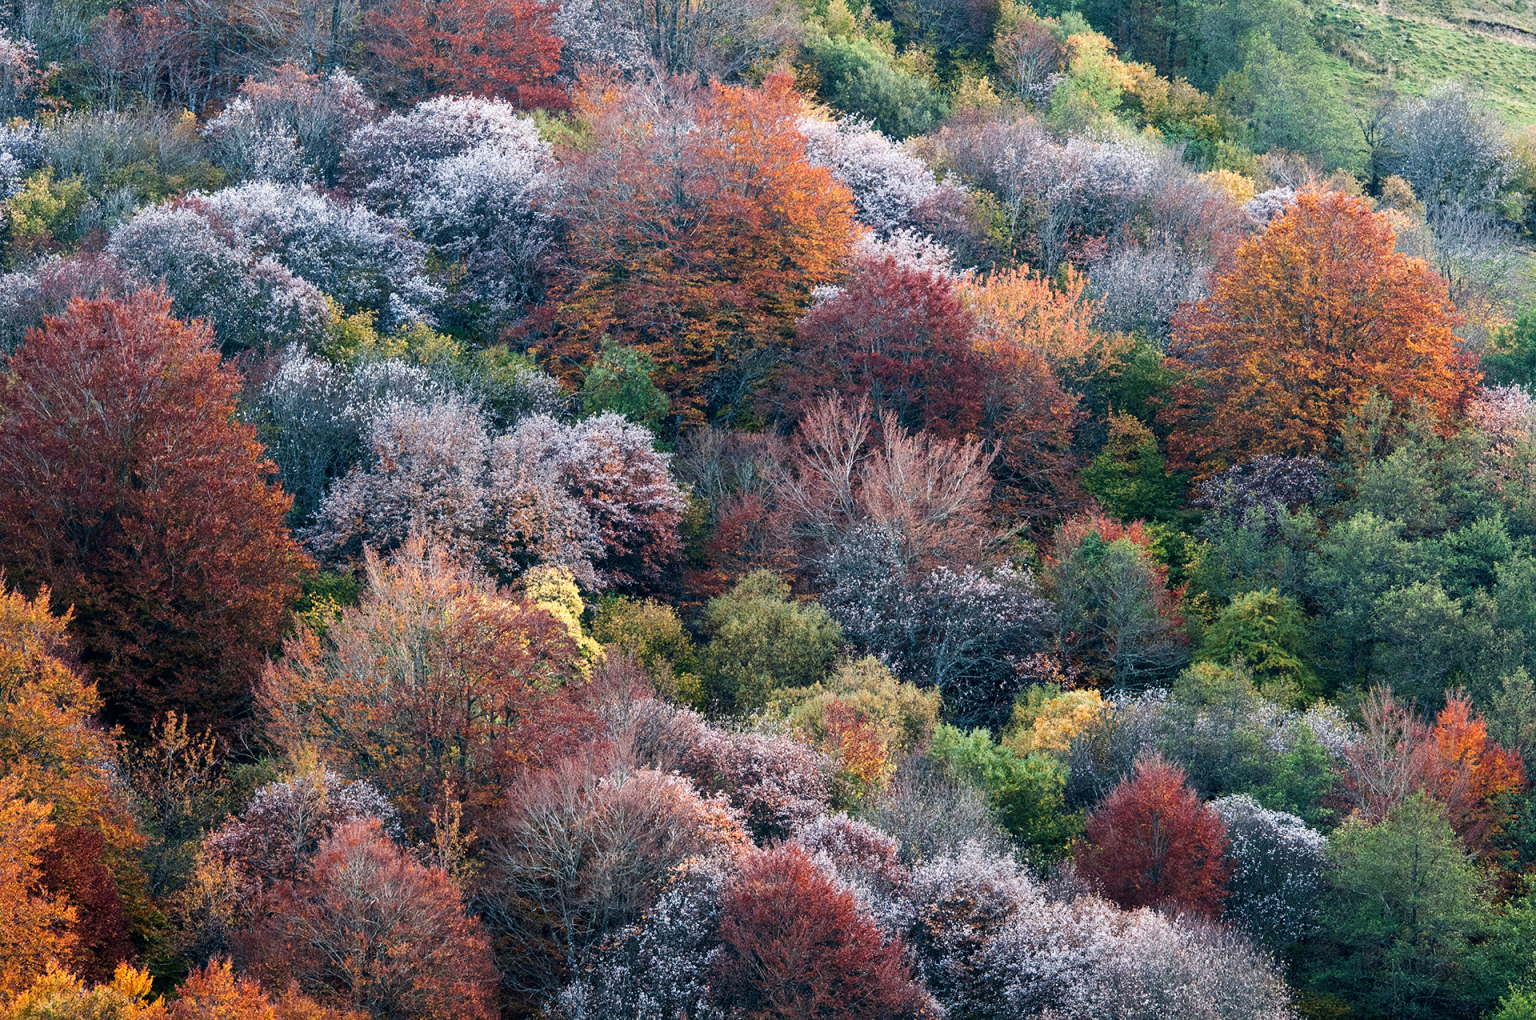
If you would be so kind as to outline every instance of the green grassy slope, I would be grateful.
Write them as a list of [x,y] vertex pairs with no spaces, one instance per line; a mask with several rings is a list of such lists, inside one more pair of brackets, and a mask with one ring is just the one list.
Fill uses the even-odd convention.
[[1419,93],[1447,79],[1456,79],[1483,90],[1513,125],[1536,124],[1536,4],[1529,0],[1496,3],[1489,0],[1392,0],[1380,3],[1309,0],[1315,31],[1333,57],[1342,85],[1362,103],[1384,82],[1405,93]]

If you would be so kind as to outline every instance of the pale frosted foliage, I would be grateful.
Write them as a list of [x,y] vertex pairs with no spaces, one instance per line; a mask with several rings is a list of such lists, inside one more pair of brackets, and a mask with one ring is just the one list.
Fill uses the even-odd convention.
[[554,164],[547,145],[521,136],[514,139],[497,138],[435,162],[417,191],[406,204],[403,213],[418,237],[432,246],[442,257],[463,265],[465,297],[485,307],[488,315],[500,320],[509,317],[515,308],[534,297],[537,265],[552,239],[552,221],[539,207],[555,188]]
[[352,368],[348,381],[348,415],[363,423],[376,411],[392,401],[409,401],[417,403],[426,403],[448,396],[447,391],[424,367],[392,358],[364,362]]
[[645,569],[653,552],[675,547],[677,522],[687,502],[668,475],[666,456],[654,452],[649,432],[611,413],[568,426],[544,415],[527,416],[510,434],[492,437],[484,414],[465,398],[449,395],[425,404],[401,400],[384,405],[370,420],[365,439],[370,462],[339,481],[321,506],[309,541],[319,555],[335,562],[356,558],[364,544],[390,549],[416,530],[511,577],[535,563],[563,567],[589,588],[629,579],[628,569]]
[[1386,171],[1407,179],[1416,197],[1430,207],[1461,202],[1477,205],[1491,200],[1510,177],[1512,164],[1504,123],[1482,98],[1456,83],[1446,82],[1420,98],[1403,97],[1389,107],[1382,118],[1380,152],[1385,156]]
[[1248,795],[1235,795],[1212,801],[1211,806],[1225,822],[1228,839],[1227,855],[1234,864],[1223,919],[1237,925],[1256,939],[1277,949],[1301,939],[1313,929],[1327,861],[1326,840],[1295,815],[1264,809]]
[[832,763],[808,745],[785,736],[761,733],[731,733],[704,726],[695,731],[691,747],[682,755],[679,770],[694,779],[704,791],[725,793],[742,813],[758,842],[786,837],[799,827],[824,814],[830,798],[829,778]]
[[884,237],[864,233],[854,241],[854,257],[857,262],[872,264],[891,259],[904,268],[953,278],[957,276],[954,252],[930,236],[918,233],[908,228],[899,228]]
[[1205,258],[1180,251],[1169,244],[1152,248],[1127,248],[1094,265],[1089,272],[1089,291],[1102,302],[1096,324],[1102,329],[1123,332],[1138,332],[1148,337],[1161,338],[1169,335],[1171,318],[1181,305],[1198,301],[1205,297],[1211,264]]
[[304,354],[298,347],[287,348],[280,366],[246,404],[243,415],[256,424],[268,457],[276,464],[285,490],[294,496],[293,519],[303,521],[312,514],[331,479],[342,474],[361,453],[359,424],[345,415],[348,392],[344,371],[327,361]]
[[[544,414],[525,417],[496,449],[497,464],[509,459],[555,479],[578,503],[602,542],[604,557],[609,560],[648,559],[650,551],[670,549],[675,543],[676,526],[688,502],[669,475],[670,455],[655,453],[653,436],[645,428],[629,423],[622,415],[609,412],[567,426]],[[610,580],[627,581],[633,579],[615,574]]]
[[1309,707],[1298,723],[1307,727],[1312,737],[1326,748],[1335,761],[1342,764],[1345,760],[1346,751],[1359,737],[1358,731],[1348,720],[1337,706],[1319,700]]
[[36,274],[27,272],[0,273],[0,351],[11,352],[22,343],[28,329],[37,324],[33,311],[43,303],[43,290],[41,282]]
[[148,209],[113,230],[107,251],[121,263],[129,276],[147,285],[164,285],[178,317],[207,319],[226,351],[281,346],[288,343],[317,344],[330,315],[320,290],[273,259],[259,253],[218,228],[204,215],[189,205],[167,205]]
[[969,839],[1001,851],[1012,845],[1010,837],[996,825],[989,805],[973,786],[948,774],[926,758],[913,756],[902,761],[887,787],[866,815],[871,822],[897,839],[901,847],[901,859],[909,865],[954,850]]
[[726,869],[707,866],[688,870],[641,922],[625,931],[614,952],[606,953],[557,996],[550,1010],[560,1020],[724,1020],[728,1014],[713,1004],[709,979],[722,951],[717,932],[721,891],[727,879]]
[[285,490],[295,497],[290,519],[296,525],[308,524],[330,485],[355,466],[365,453],[364,433],[377,411],[394,402],[425,404],[446,397],[447,391],[432,379],[425,368],[394,359],[366,362],[349,369],[291,346],[285,350],[280,364],[256,392],[249,395],[242,414],[257,427],[268,456],[276,463]]
[[354,134],[341,162],[343,184],[373,210],[388,214],[402,213],[435,171],[439,162],[489,144],[507,156],[522,152],[539,158],[548,151],[533,122],[507,103],[476,98],[445,96],[424,101],[406,113],[397,113],[361,128]]
[[806,140],[806,157],[812,165],[825,167],[853,193],[860,219],[881,234],[887,234],[903,225],[917,206],[938,189],[933,173],[924,162],[865,122],[852,119],[830,121],[815,117],[804,117],[799,123],[799,130]]
[[239,248],[271,257],[342,304],[348,311],[364,307],[380,313],[382,328],[392,328],[426,318],[428,306],[442,298],[442,291],[422,275],[423,245],[407,235],[404,223],[360,207],[343,204],[315,190],[261,181],[226,189],[196,203],[213,222],[231,231]]
[[242,348],[291,342],[317,344],[330,315],[320,292],[331,295],[349,310],[366,307],[379,313],[386,328],[424,318],[428,306],[441,298],[441,291],[421,274],[424,246],[406,236],[404,224],[337,202],[313,190],[254,181],[207,196],[195,195],[168,205],[148,209],[114,229],[108,249],[132,274],[148,282],[164,282],[179,315],[208,317],[225,347]]
[[1137,217],[1158,183],[1158,162],[1144,150],[1119,143],[1097,142],[1078,137],[1058,146],[1043,134],[1018,134],[994,159],[993,167],[1005,213],[1014,227],[1027,229],[1035,235],[1040,270],[1049,274],[1065,259],[1092,253],[1072,251],[1077,235],[1108,237]]
[[251,114],[248,101],[238,100],[204,131],[219,128],[217,153],[220,164],[235,171],[244,179],[295,185],[309,183],[314,176],[297,138],[284,123],[261,123]]
[[643,33],[610,17],[606,0],[563,0],[551,21],[553,33],[562,40],[561,59],[561,78],[573,82],[584,69],[598,69],[627,76],[638,74],[650,66],[650,56]]
[[26,168],[18,158],[9,152],[0,150],[0,199],[8,199],[20,193],[24,188],[27,172]]
[[1260,193],[1246,203],[1244,207],[1247,214],[1257,225],[1266,225],[1276,218],[1284,214],[1295,201],[1297,193],[1294,187],[1282,186]]
[[339,69],[323,77],[311,76],[286,66],[265,82],[248,81],[218,117],[209,122],[202,132],[212,147],[214,161],[248,179],[260,179],[297,184],[313,179],[327,185],[334,184],[342,150],[354,131],[373,116],[375,108],[356,79]]
[[36,123],[14,123],[0,125],[0,150],[16,161],[25,173],[30,173],[51,163],[46,134]]
[[323,764],[260,788],[240,816],[229,820],[207,838],[204,846],[224,863],[235,868],[243,880],[265,884],[299,878],[322,843],[341,825],[359,819],[376,819],[397,839],[402,832],[397,811],[377,788],[365,780],[347,781]]
[[1011,861],[972,844],[913,869],[911,885],[917,918],[912,942],[919,947],[925,977],[943,1004],[985,1020],[1161,1020],[1168,1017],[1231,1020],[1289,1020],[1288,991],[1275,965],[1241,938],[1210,926],[1192,924],[1145,910],[1126,912],[1092,895],[1051,896]]
[[964,726],[999,725],[1006,720],[1021,682],[1020,666],[1028,656],[1040,650],[1043,636],[1055,622],[1051,605],[1041,594],[1031,572],[1004,564],[989,572],[970,565],[959,570],[943,565],[928,571],[906,569],[899,539],[890,529],[872,526],[855,530],[834,547],[818,577],[822,602],[853,644],[881,657],[899,678],[923,686],[935,686],[943,693],[949,718]]
[[900,861],[900,842],[874,826],[839,814],[821,816],[797,829],[792,840],[807,850],[820,870],[836,879],[854,893],[888,937],[904,936],[915,919],[911,899],[906,895],[909,871]]
[[1496,451],[1509,452],[1536,436],[1536,400],[1522,387],[1510,385],[1480,388],[1466,409],[1469,417],[1486,435]]
[[320,507],[311,541],[316,551],[330,559],[356,557],[364,543],[384,550],[399,546],[413,530],[459,553],[472,552],[487,518],[482,478],[490,445],[485,419],[478,408],[457,395],[422,404],[398,399],[384,405],[367,422],[364,442],[372,462],[368,470],[355,470],[337,483]]
[[558,473],[547,464],[512,452],[514,440],[506,436],[496,439],[487,493],[488,509],[497,538],[488,556],[504,571],[514,574],[524,561],[564,568],[585,587],[594,588],[603,585],[593,561],[602,556],[603,544],[589,513],[562,483]]
[[[639,920],[681,869],[711,861],[728,862],[750,844],[735,812],[722,797],[701,798],[688,778],[618,762],[609,770],[585,755],[528,775],[508,791],[504,808],[486,830],[480,855],[486,868],[480,910],[497,935],[509,985],[533,992],[557,988],[570,969],[579,969],[599,953],[603,942]],[[551,954],[550,931],[559,933],[558,953]]]

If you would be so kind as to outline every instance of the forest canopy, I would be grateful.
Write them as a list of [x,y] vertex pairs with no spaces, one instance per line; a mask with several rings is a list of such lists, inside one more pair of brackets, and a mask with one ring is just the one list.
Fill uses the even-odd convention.
[[1536,109],[1511,82],[1536,74],[1526,6],[1333,8],[1306,0],[795,0],[400,0],[222,4],[24,0],[0,19],[0,1020],[893,1020],[1526,1020],[1536,1016],[1536,809],[1525,759],[1536,751]]

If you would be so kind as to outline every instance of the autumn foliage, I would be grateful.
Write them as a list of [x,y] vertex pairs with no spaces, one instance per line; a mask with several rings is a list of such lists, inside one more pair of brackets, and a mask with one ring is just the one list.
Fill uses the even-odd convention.
[[80,642],[82,662],[97,681],[109,718],[140,732],[168,708],[186,711],[196,721],[228,728],[248,709],[250,684],[267,652],[274,649],[298,590],[293,579],[303,560],[283,524],[290,499],[267,482],[272,471],[250,427],[233,421],[240,377],[222,365],[207,326],[173,319],[168,299],[152,291],[124,300],[76,300],[61,317],[49,319],[8,362],[9,383],[0,394],[0,545],[8,581],[34,592],[48,585],[56,608],[74,607],[72,630]]
[[0,995],[8,996],[23,990],[51,964],[70,959],[78,944],[72,928],[78,914],[65,899],[42,888],[41,857],[52,840],[54,827],[47,821],[50,806],[20,797],[18,780],[7,776],[0,780]]
[[112,736],[94,721],[102,706],[95,689],[69,663],[68,617],[50,614],[46,588],[33,600],[13,591],[0,596],[0,770],[19,783],[23,795],[52,806],[51,821],[63,827],[84,827],[102,832],[109,859],[121,869],[143,843],[121,791],[106,767],[118,750]]
[[793,844],[749,856],[721,902],[720,934],[725,948],[717,969],[715,993],[720,1003],[746,1017],[778,1020],[835,1016],[847,1020],[899,1020],[938,1016],[938,1010],[912,974],[902,942],[886,938],[870,918],[863,914],[854,895],[819,871],[804,850]]
[[569,105],[566,93],[550,80],[559,67],[561,40],[551,33],[551,17],[556,6],[540,0],[397,0],[368,10],[371,50],[383,90],[404,102],[450,91],[506,99],[526,108],[542,107],[562,109]]
[[759,90],[715,85],[688,110],[684,96],[614,88],[583,97],[579,111],[594,124],[591,151],[571,154],[570,255],[553,287],[540,327],[550,335],[535,340],[554,371],[573,380],[594,360],[603,336],[648,353],[657,367],[655,382],[672,397],[672,409],[683,424],[698,424],[729,408],[742,409],[770,366],[765,356],[786,343],[815,286],[838,279],[850,252],[854,212],[849,192],[824,169],[810,166],[796,125],[801,105],[788,76],[777,75]]
[[1154,907],[1215,918],[1219,916],[1231,867],[1223,855],[1228,841],[1221,817],[1201,803],[1197,795],[1186,785],[1184,771],[1156,757],[1138,761],[1134,775],[1115,789],[1085,821],[1087,842],[1077,844],[1075,857],[1080,872],[1123,908]]
[[1451,692],[1431,726],[1420,720],[1413,705],[1397,701],[1388,689],[1372,690],[1362,707],[1361,737],[1347,748],[1347,788],[1364,818],[1380,819],[1417,792],[1427,793],[1441,804],[1452,827],[1472,852],[1488,852],[1513,821],[1510,797],[1525,791],[1527,782],[1520,754],[1502,747],[1488,735],[1485,721],[1473,711],[1470,698],[1463,692]]
[[496,973],[481,924],[465,915],[459,890],[442,870],[423,866],[384,836],[375,820],[358,820],[343,826],[322,846],[307,876],[295,883],[281,883],[259,904],[260,917],[243,935],[240,948],[252,971],[273,987],[286,987],[290,981],[323,1003],[392,1020],[487,1020],[495,1016]]
[[369,589],[360,607],[346,609],[321,632],[305,625],[286,643],[284,659],[267,667],[257,695],[273,738],[285,748],[316,747],[340,767],[365,770],[416,824],[424,825],[427,807],[449,783],[473,813],[489,808],[525,766],[556,760],[579,742],[583,717],[559,695],[559,687],[579,674],[576,646],[566,625],[533,603],[504,596],[452,560],[443,549],[411,538],[387,565],[370,552],[366,564]]
[[963,280],[957,290],[977,321],[973,346],[982,366],[982,386],[973,399],[981,403],[985,425],[982,432],[995,446],[994,475],[1000,483],[996,501],[1004,512],[1036,520],[1062,515],[1077,507],[1081,500],[1073,475],[1079,463],[1074,448],[1075,433],[1086,417],[1065,381],[1077,383],[1109,368],[1119,347],[1116,341],[1091,327],[1099,306],[1085,295],[1086,278],[1068,268],[1061,288],[1025,269],[996,271],[983,281]]
[[1405,416],[1417,406],[1442,419],[1463,406],[1477,377],[1459,351],[1451,331],[1459,322],[1444,281],[1426,263],[1394,252],[1395,234],[1384,216],[1372,212],[1364,200],[1335,192],[1305,192],[1268,230],[1239,247],[1233,267],[1216,279],[1213,294],[1186,311],[1177,322],[1170,350],[1172,366],[1186,374],[1164,413],[1174,459],[1213,472],[1261,454],[1327,455],[1346,420],[1378,392]]
[[801,411],[835,393],[853,401],[866,397],[878,411],[894,414],[904,427],[944,429],[961,435],[979,429],[981,404],[974,397],[982,385],[982,366],[970,348],[973,319],[947,278],[888,258],[858,266],[843,293],[817,304],[798,325],[795,358],[784,383],[790,408]]

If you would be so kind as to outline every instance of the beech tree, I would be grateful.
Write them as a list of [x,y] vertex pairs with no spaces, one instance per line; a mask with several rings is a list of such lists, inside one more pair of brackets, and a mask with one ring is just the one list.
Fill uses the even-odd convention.
[[443,870],[422,865],[384,836],[376,820],[344,824],[322,847],[303,880],[279,885],[260,902],[258,919],[237,939],[238,951],[253,972],[279,988],[295,981],[302,991],[340,1009],[365,1011],[377,1020],[492,1020],[495,1015],[497,977],[482,924],[466,915],[460,893]]
[[564,92],[549,79],[558,69],[561,41],[551,33],[551,18],[556,5],[542,0],[394,0],[368,11],[369,57],[381,90],[401,105],[451,89],[514,101],[524,107],[564,108],[569,103]]
[[1219,917],[1231,867],[1224,855],[1228,843],[1221,817],[1202,803],[1186,784],[1183,771],[1154,756],[1137,762],[1134,776],[1120,785],[1085,821],[1087,842],[1078,844],[1075,855],[1079,871],[1122,907],[1158,906],[1211,918]]
[[321,632],[303,624],[285,644],[283,659],[266,667],[257,696],[274,739],[284,747],[316,746],[341,768],[364,770],[399,807],[413,829],[427,831],[430,806],[441,802],[446,782],[465,803],[472,819],[496,802],[522,767],[560,757],[581,732],[578,718],[561,718],[566,704],[556,690],[581,671],[574,634],[547,609],[528,600],[498,595],[494,587],[453,562],[444,550],[412,538],[387,565],[370,552],[365,562],[369,584],[361,605],[345,609]]
[[640,918],[680,869],[699,866],[706,860],[726,861],[751,845],[737,812],[721,794],[701,798],[688,778],[634,765],[592,750],[529,775],[510,788],[506,801],[487,826],[482,854],[486,866],[476,903],[493,932],[507,983],[522,993],[550,993],[582,969],[600,943]]
[[1524,765],[1518,753],[1502,747],[1488,735],[1485,721],[1472,710],[1470,698],[1463,692],[1452,692],[1431,726],[1421,722],[1413,705],[1397,701],[1389,688],[1373,689],[1362,704],[1362,729],[1346,750],[1346,788],[1364,819],[1381,819],[1419,792],[1437,800],[1442,815],[1471,852],[1485,852],[1512,823],[1510,797],[1527,789]]
[[581,99],[581,112],[594,126],[590,149],[569,155],[572,183],[568,189],[569,257],[550,289],[551,301],[528,335],[551,360],[551,371],[574,380],[597,356],[604,336],[649,354],[657,367],[655,381],[672,399],[677,422],[694,426],[722,413],[743,410],[771,367],[765,356],[787,341],[815,286],[836,279],[851,249],[853,211],[851,195],[826,169],[810,165],[797,125],[801,103],[787,75],[774,75],[760,89],[720,86],[692,95],[621,88]]
[[54,827],[47,821],[50,806],[20,797],[20,781],[8,776],[0,780],[0,992],[8,996],[24,990],[53,961],[69,958],[78,944],[73,928],[78,913],[65,899],[41,888],[40,856],[51,840]]
[[716,996],[726,1008],[769,1020],[822,1016],[876,1020],[914,1020],[941,1015],[930,996],[913,977],[902,941],[886,937],[861,908],[855,896],[819,871],[803,849],[793,844],[750,856],[742,862],[739,876],[723,892],[719,925],[723,950],[716,971]]
[[254,440],[254,429],[233,420],[240,377],[221,365],[207,326],[175,320],[165,296],[143,291],[128,300],[74,301],[62,317],[49,319],[7,363],[11,381],[0,396],[0,542],[9,579],[32,592],[48,585],[55,607],[75,607],[70,627],[104,700],[106,717],[142,734],[153,719],[173,708],[197,722],[228,731],[250,707],[250,685],[263,658],[276,647],[297,593],[295,575],[304,562],[283,524],[291,500],[267,481],[274,469]]
[[783,384],[792,410],[804,412],[834,393],[853,401],[867,397],[877,411],[889,413],[906,428],[928,428],[959,436],[979,431],[981,403],[973,398],[984,387],[983,366],[970,344],[973,320],[948,279],[938,274],[905,267],[891,257],[859,264],[844,291],[816,305],[796,327],[796,350]]
[[1324,455],[1332,450],[1344,423],[1377,392],[1390,401],[1398,420],[1420,408],[1441,419],[1463,408],[1478,378],[1451,333],[1459,321],[1444,282],[1426,263],[1394,252],[1395,235],[1385,216],[1372,212],[1363,200],[1334,192],[1304,192],[1266,231],[1238,247],[1233,268],[1215,280],[1213,293],[1179,317],[1170,348],[1171,362],[1184,376],[1163,416],[1174,461],[1212,473],[1259,454]]

